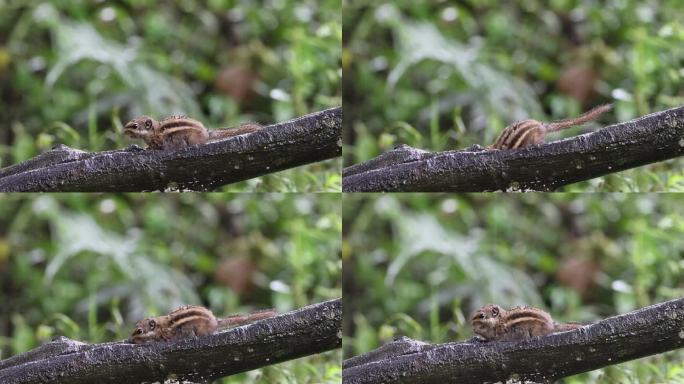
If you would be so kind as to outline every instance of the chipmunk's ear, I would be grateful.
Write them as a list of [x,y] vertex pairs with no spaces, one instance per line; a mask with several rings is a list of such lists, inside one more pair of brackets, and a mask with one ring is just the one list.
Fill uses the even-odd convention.
[[152,121],[152,119],[148,118],[146,119],[144,124],[145,124],[146,129],[151,129],[153,124]]
[[492,315],[493,317],[497,317],[499,314],[499,308],[496,306],[495,305],[492,309]]
[[150,330],[154,330],[156,326],[156,321],[152,319],[150,321],[149,319],[148,325],[150,329]]

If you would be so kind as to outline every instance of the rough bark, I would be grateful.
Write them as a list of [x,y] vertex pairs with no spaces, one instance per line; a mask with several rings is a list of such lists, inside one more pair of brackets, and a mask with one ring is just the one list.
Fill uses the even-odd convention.
[[341,141],[342,109],[338,107],[314,113],[289,121],[267,126],[258,132],[174,151],[148,150],[132,147],[121,150],[91,153],[60,146],[33,159],[0,170],[0,191],[73,191],[96,192],[124,192],[178,189],[183,190],[210,190],[223,185],[302,165],[341,156]]
[[471,383],[519,381],[524,382],[552,382],[561,378],[630,360],[684,347],[684,297],[648,307],[622,315],[609,318],[573,331],[538,337],[518,342],[476,342],[448,343],[430,346],[408,339],[401,339],[394,343],[409,345],[405,347],[388,345],[370,353],[344,362],[343,378],[345,384],[374,383]]
[[120,342],[88,345],[62,338],[21,355],[0,362],[0,383],[117,383],[162,382],[168,379],[202,382],[304,356],[339,348],[341,344],[341,324],[342,308],[340,298],[313,305],[254,323],[207,336],[167,343],[153,343],[137,345]]
[[514,150],[486,151],[482,147],[466,150],[431,153],[404,146],[360,164],[345,168],[343,172],[343,192],[406,192],[413,191],[436,192],[477,192],[503,190],[524,190],[551,191],[562,186],[639,166],[684,155],[684,107],[678,107],[607,127],[594,132],[551,143]]

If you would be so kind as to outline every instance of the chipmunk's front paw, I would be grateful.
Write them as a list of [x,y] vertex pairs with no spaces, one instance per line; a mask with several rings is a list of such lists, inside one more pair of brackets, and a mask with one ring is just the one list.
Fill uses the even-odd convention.
[[474,144],[472,145],[466,149],[466,151],[473,152],[479,152],[488,149],[479,144]]
[[133,152],[143,151],[146,149],[144,149],[139,146],[135,144],[131,144],[124,149],[124,151]]

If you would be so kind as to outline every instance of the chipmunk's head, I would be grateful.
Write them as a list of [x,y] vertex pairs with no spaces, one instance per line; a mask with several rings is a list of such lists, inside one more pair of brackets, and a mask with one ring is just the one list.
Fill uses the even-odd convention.
[[473,333],[486,339],[491,341],[495,336],[495,327],[500,317],[503,310],[500,306],[493,304],[487,304],[474,312],[471,317],[471,324],[473,329]]
[[149,317],[144,319],[137,322],[135,328],[128,341],[132,343],[138,344],[160,339],[157,336],[159,332],[159,321],[154,317]]
[[158,124],[155,120],[148,116],[140,116],[128,122],[124,127],[123,133],[128,136],[134,138],[140,138],[144,139],[151,136],[154,132],[157,124]]

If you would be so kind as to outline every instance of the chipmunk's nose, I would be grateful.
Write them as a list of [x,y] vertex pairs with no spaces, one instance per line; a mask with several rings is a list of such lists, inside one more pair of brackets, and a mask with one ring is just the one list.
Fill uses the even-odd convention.
[[138,128],[138,123],[134,122],[128,122],[124,127],[125,130],[137,130]]

